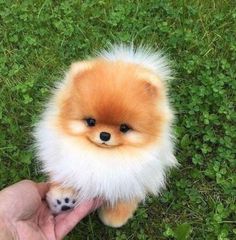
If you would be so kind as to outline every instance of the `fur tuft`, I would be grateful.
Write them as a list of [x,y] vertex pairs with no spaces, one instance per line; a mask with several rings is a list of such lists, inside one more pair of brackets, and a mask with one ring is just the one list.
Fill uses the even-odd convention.
[[136,48],[132,45],[130,46],[122,44],[120,45],[115,45],[110,48],[111,49],[101,51],[98,55],[98,56],[110,61],[124,61],[124,62],[136,64],[141,65],[152,71],[157,75],[163,80],[168,80],[172,78],[172,72],[169,66],[169,65],[168,61],[164,55],[161,51],[154,51],[149,47],[145,46],[141,46],[137,48]]

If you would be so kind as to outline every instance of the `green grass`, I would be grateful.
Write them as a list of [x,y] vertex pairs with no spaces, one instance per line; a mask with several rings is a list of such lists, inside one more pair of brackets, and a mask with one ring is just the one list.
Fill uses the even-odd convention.
[[157,198],[149,198],[145,205],[140,207],[135,216],[127,225],[118,230],[103,226],[95,215],[85,218],[66,239],[71,240],[80,239],[93,240],[143,240],[186,239],[229,240],[236,239],[236,174],[235,145],[236,128],[235,124],[236,42],[236,1],[219,0],[193,1],[180,0],[176,1],[140,1],[104,1],[68,1],[6,1],[0,0],[0,189],[22,179],[42,180],[43,176],[38,173],[33,152],[31,131],[55,81],[61,77],[65,68],[74,60],[83,58],[110,43],[123,42],[145,43],[165,50],[172,60],[177,78],[171,82],[170,97],[176,112],[177,119],[175,128],[177,141],[176,155],[181,164],[180,168],[171,172],[167,189]]

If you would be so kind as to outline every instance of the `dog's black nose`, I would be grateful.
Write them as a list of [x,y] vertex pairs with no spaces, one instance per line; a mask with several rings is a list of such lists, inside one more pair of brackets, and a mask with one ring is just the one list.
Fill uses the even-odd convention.
[[111,135],[110,133],[105,132],[101,132],[100,135],[100,139],[103,141],[108,141],[110,139]]

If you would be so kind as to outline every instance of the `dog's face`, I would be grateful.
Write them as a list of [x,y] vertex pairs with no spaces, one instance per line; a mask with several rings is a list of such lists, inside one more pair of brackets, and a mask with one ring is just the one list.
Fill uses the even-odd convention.
[[[87,144],[91,144],[100,148],[109,149],[120,147],[129,146],[139,147],[150,143],[157,140],[162,134],[165,123],[169,117],[165,107],[165,90],[163,85],[154,74],[140,66],[121,62],[110,62],[103,60],[97,60],[89,62],[73,64],[68,76],[69,80],[67,85],[64,86],[63,92],[60,97],[59,106],[60,111],[59,118],[60,126],[67,134],[76,138],[82,138],[86,140]],[[155,84],[152,82],[155,77]]]

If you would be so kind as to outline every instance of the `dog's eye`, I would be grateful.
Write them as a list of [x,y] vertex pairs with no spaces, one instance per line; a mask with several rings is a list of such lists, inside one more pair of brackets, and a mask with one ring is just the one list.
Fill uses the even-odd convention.
[[132,128],[126,124],[121,124],[120,127],[120,131],[123,133],[129,132],[128,131]]
[[85,120],[88,126],[91,127],[95,126],[96,124],[96,120],[92,118],[86,118]]

